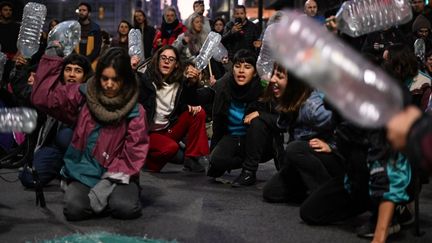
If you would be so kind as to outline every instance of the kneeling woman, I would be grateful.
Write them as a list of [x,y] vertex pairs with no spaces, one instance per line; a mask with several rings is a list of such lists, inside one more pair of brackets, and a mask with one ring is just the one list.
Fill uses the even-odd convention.
[[140,94],[139,101],[144,107],[148,113],[148,121],[150,125],[150,144],[149,155],[146,164],[146,170],[153,172],[159,172],[168,162],[173,160],[179,149],[179,142],[184,139],[186,147],[185,149],[184,170],[194,172],[204,172],[205,168],[200,162],[201,157],[208,155],[209,151],[208,140],[205,128],[205,123],[206,113],[198,104],[201,99],[197,89],[197,83],[200,72],[190,65],[184,70],[178,51],[172,46],[164,46],[155,53],[149,67],[144,74],[138,73],[140,81]]
[[137,103],[138,93],[138,83],[131,68],[129,55],[121,48],[110,48],[99,60],[94,78],[88,80],[86,84],[69,83],[64,85],[60,84],[63,59],[56,56],[44,56],[40,62],[35,81],[31,98],[33,103],[36,107],[61,121],[74,126],[74,130],[71,143],[66,152],[64,159],[65,164],[62,170],[62,174],[68,181],[65,191],[65,200],[64,214],[68,220],[83,220],[99,213],[106,212],[110,213],[113,217],[126,219],[139,217],[141,213],[141,206],[139,198],[139,173],[146,159],[148,148],[147,124],[145,111],[142,106]]
[[332,111],[328,110],[324,105],[323,99],[320,93],[312,89],[292,75],[279,65],[275,65],[270,85],[274,87],[274,94],[278,99],[278,109],[281,113],[278,119],[278,126],[287,128],[290,136],[290,140],[286,148],[284,159],[280,166],[281,168],[267,183],[263,190],[264,197],[267,201],[274,202],[282,202],[303,200],[305,196],[333,177],[344,173],[344,163],[342,157],[337,153],[333,135],[334,126],[332,120]]

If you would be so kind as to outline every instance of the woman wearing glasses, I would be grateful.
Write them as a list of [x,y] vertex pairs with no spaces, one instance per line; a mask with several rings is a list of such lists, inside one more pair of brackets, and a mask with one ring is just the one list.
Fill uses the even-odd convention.
[[205,128],[205,111],[201,109],[201,106],[195,106],[199,99],[196,87],[200,72],[191,66],[184,69],[180,60],[178,51],[172,46],[165,46],[158,49],[151,62],[149,67],[145,73],[140,75],[140,94],[139,101],[146,109],[150,126],[150,147],[146,165],[146,170],[154,172],[159,172],[167,162],[173,160],[179,149],[179,143],[184,137],[186,146],[185,153],[184,169],[188,171],[197,172],[204,172],[205,168],[200,164],[199,159],[204,156],[208,155],[209,151],[207,136]]

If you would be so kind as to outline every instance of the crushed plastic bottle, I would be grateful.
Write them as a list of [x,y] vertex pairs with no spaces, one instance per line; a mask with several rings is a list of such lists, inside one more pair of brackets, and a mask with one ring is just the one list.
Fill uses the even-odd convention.
[[426,47],[425,42],[422,38],[418,38],[414,43],[414,53],[417,58],[423,63],[425,62]]
[[139,29],[132,29],[129,31],[128,38],[129,56],[136,56],[140,57],[140,60],[143,60],[144,56],[143,48],[142,35]]
[[0,52],[0,80],[2,80],[4,70],[4,66],[5,66],[7,60],[7,56],[2,52]]
[[267,84],[269,80],[270,80],[273,68],[273,63],[274,63],[271,49],[269,45],[269,36],[272,30],[277,24],[278,23],[274,23],[274,24],[269,25],[264,33],[263,39],[262,41],[262,45],[257,61],[256,65],[258,74],[260,76],[261,80],[264,80]]
[[402,93],[396,81],[389,77],[381,68],[366,61],[363,57],[325,29],[314,20],[294,11],[287,11],[281,22],[271,31],[269,42],[276,60],[298,77],[306,81],[312,86],[325,93],[326,99],[336,107],[344,117],[361,126],[368,127],[381,127],[395,114],[402,109]]
[[14,108],[0,108],[0,132],[21,132],[30,133],[36,128],[37,122],[37,112],[33,109],[21,107]]
[[25,58],[29,58],[38,51],[39,47],[40,39],[41,34],[47,12],[46,6],[42,4],[30,2],[25,5],[23,12],[23,16],[20,29],[17,43],[17,47],[21,53]]
[[67,56],[72,53],[74,49],[78,44],[80,40],[81,34],[81,26],[78,21],[64,21],[55,26],[48,34],[48,48],[54,45],[54,42],[58,41],[62,47],[64,56]]
[[413,16],[411,5],[409,0],[350,0],[352,1],[347,1],[342,4],[336,16],[336,21],[338,25],[338,29],[344,33],[353,37],[357,37],[372,32],[386,29],[392,26],[399,25],[409,22]]
[[195,59],[195,67],[200,71],[206,68],[208,64],[210,59],[214,53],[214,51],[218,46],[222,38],[220,34],[217,33],[212,31],[208,35],[203,45],[202,46],[198,55]]
[[224,59],[228,59],[228,52],[224,45],[222,43],[218,43],[220,44],[214,49],[213,58],[215,60],[219,62],[223,62]]

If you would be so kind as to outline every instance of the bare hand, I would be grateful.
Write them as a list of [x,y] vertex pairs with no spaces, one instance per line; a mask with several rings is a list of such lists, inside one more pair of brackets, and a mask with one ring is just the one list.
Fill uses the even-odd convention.
[[338,28],[336,20],[336,17],[335,16],[331,16],[326,19],[325,24],[328,30],[333,32],[337,32]]
[[187,66],[185,71],[184,74],[186,78],[194,83],[195,83],[200,79],[200,75],[202,73],[196,68],[191,65]]
[[158,38],[160,39],[157,39],[157,45],[160,46],[162,45],[162,39]]
[[231,30],[234,34],[235,33],[241,30],[242,28],[242,24],[241,23],[237,23],[236,25],[235,23]]
[[190,39],[190,37],[185,35],[183,38],[183,40],[186,44],[189,43]]
[[200,112],[202,108],[201,106],[192,106],[188,105],[188,109],[189,113],[190,113],[194,116]]
[[138,64],[140,63],[140,59],[139,56],[135,55],[131,57],[130,62],[131,66],[134,71],[138,68]]
[[255,118],[259,116],[259,112],[257,111],[253,111],[255,112],[249,113],[249,114],[245,116],[244,120],[244,124],[246,124],[250,125],[251,121]]
[[215,75],[212,75],[209,80],[210,85],[213,86],[215,85],[217,81],[214,76]]
[[309,146],[317,152],[330,153],[332,151],[329,145],[325,142],[317,138],[316,138],[309,140]]
[[18,66],[23,66],[28,64],[28,62],[25,58],[21,53],[17,53],[14,57],[15,65]]
[[393,116],[387,124],[387,138],[393,147],[398,150],[405,148],[409,131],[413,124],[422,114],[422,113],[417,107],[413,106],[409,106],[404,110]]

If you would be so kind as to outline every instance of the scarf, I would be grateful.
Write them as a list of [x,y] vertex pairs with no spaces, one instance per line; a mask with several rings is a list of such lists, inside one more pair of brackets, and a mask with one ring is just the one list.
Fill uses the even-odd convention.
[[261,95],[263,91],[262,87],[260,84],[258,76],[256,76],[252,78],[252,79],[248,84],[240,86],[235,82],[234,78],[231,78],[228,83],[229,93],[233,99],[241,102],[248,103],[249,103],[258,99]]
[[87,93],[86,91],[87,106],[95,119],[102,124],[107,124],[107,125],[119,123],[123,119],[127,116],[127,115],[134,107],[137,101],[138,95],[138,84],[136,80],[134,80],[132,86],[124,86],[117,96],[112,98],[107,97],[103,94],[101,89],[97,85],[97,81],[92,77],[87,83]]
[[177,19],[172,23],[167,23],[163,17],[163,22],[161,26],[162,38],[164,39],[168,39],[173,33],[173,32],[175,29],[179,24],[179,20]]

